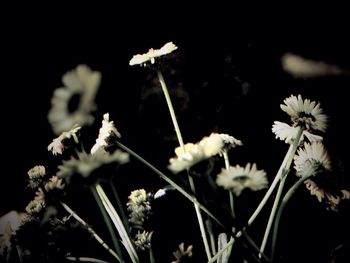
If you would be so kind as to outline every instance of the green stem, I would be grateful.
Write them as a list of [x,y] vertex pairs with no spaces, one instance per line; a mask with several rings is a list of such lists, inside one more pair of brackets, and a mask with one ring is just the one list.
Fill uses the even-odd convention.
[[223,224],[206,208],[201,204],[199,203],[195,197],[189,194],[181,187],[172,180],[158,169],[132,150],[121,143],[117,141],[116,143],[119,147],[127,152],[135,158],[141,162],[153,171],[165,181],[171,185],[186,198],[194,204],[197,204],[199,208],[215,221],[222,227],[224,228]]
[[292,161],[300,142],[300,139],[303,131],[300,126],[293,144],[290,145],[287,153],[273,181],[265,195],[253,214],[249,219],[248,222],[248,226],[250,226],[256,218],[261,211],[262,209],[265,205],[270,196],[277,185],[277,184],[282,177],[284,172],[284,170],[289,170]]
[[149,253],[150,263],[155,263],[155,260],[153,251],[152,246],[149,248]]
[[117,204],[118,209],[120,213],[123,223],[125,228],[128,232],[130,235],[129,231],[130,227],[129,226],[128,219],[124,211],[124,208],[121,201],[120,200],[119,195],[113,182],[113,179],[110,179],[109,182],[110,187],[111,187],[114,198]]
[[[296,137],[292,145],[292,149],[290,155],[287,155],[286,162],[281,164],[285,166],[283,167],[282,165],[282,171],[280,167],[281,173],[281,177],[282,179],[279,186],[273,205],[265,231],[262,243],[260,249],[261,252],[263,253],[265,249],[268,238],[275,216],[279,203],[283,190],[285,184],[286,178],[289,172],[291,164],[295,154],[297,148],[298,148],[302,134],[303,130],[299,127]],[[277,173],[276,177],[280,175],[278,174]]]
[[[235,218],[234,201],[233,195],[232,191],[229,191],[229,198],[230,208],[233,218]],[[225,165],[225,169],[228,170],[229,170],[230,166],[230,164],[227,150],[225,150],[224,149],[223,154]]]
[[273,235],[272,242],[272,246],[271,258],[272,262],[275,256],[278,229],[283,211],[286,205],[297,189],[308,179],[314,175],[309,175],[304,177],[303,177],[296,182],[289,190],[285,195],[283,199],[282,200],[280,207],[278,210],[274,224]]
[[91,186],[90,188],[93,195],[99,208],[102,215],[104,221],[107,227],[108,231],[111,236],[112,242],[116,252],[117,252],[118,256],[119,254],[123,263],[124,262],[122,258],[121,250],[118,242],[119,242],[114,230],[114,229],[110,221],[110,219],[104,207],[94,186]]
[[[278,206],[280,198],[282,194],[285,183],[287,177],[287,173],[282,179],[279,186],[273,205],[265,231],[262,243],[260,248],[260,252],[263,253],[266,247],[267,242],[268,238],[272,225]],[[259,257],[261,257],[261,254],[259,254]]]
[[173,106],[171,100],[167,87],[162,74],[160,70],[157,70],[157,74],[167,103],[171,117],[175,130],[180,146],[182,149],[184,153],[185,151],[184,143],[183,141],[180,129],[178,124]]
[[117,212],[105,193],[103,189],[100,184],[96,184],[95,186],[97,193],[103,204],[112,221],[117,229],[118,232],[122,240],[122,242],[128,253],[133,263],[138,263],[139,261],[138,256],[130,238]]
[[209,238],[210,242],[211,250],[212,255],[215,255],[217,253],[216,249],[215,238],[213,233],[211,221],[208,219],[206,221],[205,220],[206,226],[208,230]]
[[94,258],[88,257],[74,257],[69,256],[65,257],[67,260],[79,262],[84,262],[101,263],[109,263],[109,262],[102,260]]
[[66,211],[71,215],[81,224],[88,230],[100,245],[104,248],[115,258],[120,262],[122,262],[121,258],[115,253],[91,227],[75,212],[66,204],[62,202],[61,203],[61,204]]

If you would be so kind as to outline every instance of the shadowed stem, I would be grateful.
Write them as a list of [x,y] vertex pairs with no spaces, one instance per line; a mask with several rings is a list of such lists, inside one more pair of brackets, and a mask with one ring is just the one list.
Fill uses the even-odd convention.
[[[288,175],[291,164],[295,154],[297,148],[298,148],[303,130],[299,126],[296,137],[292,145],[292,150],[290,154],[288,157],[284,168],[283,166],[281,177],[282,179],[279,186],[273,205],[269,218],[260,249],[261,252],[264,252],[267,242],[268,238],[274,219],[279,203],[283,190],[287,175]],[[278,175],[277,173],[276,178]]]
[[61,204],[66,211],[71,215],[81,224],[88,230],[100,245],[104,248],[115,258],[120,262],[122,262],[121,258],[106,244],[103,240],[87,223],[75,212],[66,204],[62,202],[61,203]]
[[286,169],[288,170],[293,159],[295,153],[298,147],[302,133],[302,129],[299,127],[298,133],[294,142],[294,143],[289,146],[288,152],[287,152],[283,161],[274,179],[268,190],[264,196],[262,200],[256,209],[253,214],[249,219],[248,222],[248,226],[252,224],[255,219],[261,211],[264,206],[271,195],[273,191],[277,185],[280,179],[282,178],[284,170]]
[[206,208],[201,204],[198,202],[196,198],[188,193],[181,187],[172,180],[158,169],[132,150],[121,143],[117,141],[116,143],[119,147],[127,152],[135,158],[141,162],[157,174],[161,178],[172,186],[185,197],[194,204],[197,203],[198,207],[216,222],[222,227],[224,228],[223,224]]
[[308,179],[314,175],[307,175],[298,180],[288,191],[283,198],[279,209],[278,210],[274,224],[273,234],[272,239],[272,244],[271,259],[273,262],[273,260],[275,256],[277,236],[280,220],[284,209],[286,205],[292,196],[299,187]]
[[[234,200],[232,191],[229,191],[229,199],[230,207],[233,218],[235,218],[234,204]],[[229,170],[230,166],[228,154],[227,150],[225,150],[224,149],[223,154],[225,165],[225,169],[228,170]]]
[[64,257],[68,260],[78,262],[84,262],[101,263],[109,263],[109,262],[102,260],[94,258],[88,257],[78,257],[66,256],[68,257]]
[[[114,246],[116,252],[121,256],[121,250],[119,245],[117,236],[116,235],[113,227],[110,221],[110,219],[102,203],[94,186],[91,186],[90,188],[93,195],[99,208],[105,223],[107,227],[108,231],[111,236],[112,242]],[[124,262],[123,259],[122,262]]]

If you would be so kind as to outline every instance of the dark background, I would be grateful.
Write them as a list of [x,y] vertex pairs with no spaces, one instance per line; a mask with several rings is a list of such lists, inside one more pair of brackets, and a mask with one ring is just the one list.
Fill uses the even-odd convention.
[[[336,21],[328,16],[310,17],[301,20],[297,13],[287,17],[283,13],[267,22],[267,17],[253,19],[254,15],[250,13],[238,16],[241,11],[205,13],[179,10],[172,15],[134,11],[110,13],[97,8],[94,12],[36,12],[17,12],[3,24],[2,51],[2,71],[1,136],[3,140],[0,203],[0,215],[12,209],[22,211],[29,200],[28,194],[24,190],[27,170],[35,165],[45,163],[48,158],[46,147],[54,137],[47,120],[51,97],[54,89],[61,86],[61,75],[83,63],[102,73],[102,80],[96,101],[99,110],[95,112],[96,124],[91,128],[92,136],[88,146],[94,143],[103,113],[109,112],[126,144],[165,171],[168,160],[177,144],[162,94],[152,86],[152,72],[135,66],[131,67],[127,64],[134,54],[146,52],[150,47],[158,48],[172,40],[179,48],[173,60],[165,61],[165,78],[168,82],[185,142],[195,142],[214,131],[230,134],[243,141],[244,147],[232,153],[231,162],[243,165],[247,162],[257,162],[258,168],[266,170],[271,182],[287,149],[285,143],[275,140],[270,128],[274,120],[289,121],[279,107],[284,98],[293,94],[321,102],[326,114],[330,116],[330,124],[324,141],[339,175],[343,177],[340,183],[349,190],[347,124],[349,76],[323,77],[305,80],[293,78],[282,70],[280,59],[285,52],[293,52],[311,59],[321,60],[350,69],[349,41],[346,32],[346,22],[341,14]],[[340,244],[349,244],[349,232],[347,212],[349,205],[342,206],[338,214],[326,210],[304,189],[290,204],[291,208],[286,214],[281,231],[281,252],[287,262],[300,261],[329,262],[330,251]],[[200,245],[196,228],[194,214],[189,204],[173,192],[164,203],[160,203],[155,214],[159,235],[155,238],[165,238],[169,241],[163,244],[168,256],[182,240]],[[144,187],[153,191],[165,184],[140,165],[134,164],[131,176],[118,181],[124,200],[129,190]],[[253,204],[257,204],[262,195],[247,199]],[[253,209],[246,208],[242,217],[249,216]]]

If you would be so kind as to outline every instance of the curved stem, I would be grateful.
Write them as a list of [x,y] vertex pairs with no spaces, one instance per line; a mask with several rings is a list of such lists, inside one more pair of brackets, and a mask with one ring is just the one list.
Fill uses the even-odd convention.
[[107,250],[110,254],[120,262],[122,262],[121,258],[115,253],[91,227],[75,212],[66,204],[62,202],[61,203],[61,204],[65,210],[73,216],[73,218],[74,218],[87,229],[101,246]]
[[198,207],[222,227],[224,228],[223,224],[206,208],[201,204],[198,202],[196,198],[188,193],[181,187],[172,180],[158,169],[132,150],[121,143],[117,141],[116,143],[119,147],[127,152],[135,158],[141,162],[153,171],[165,181],[171,185],[172,186],[185,197],[193,203],[197,203]]
[[301,137],[303,131],[300,126],[293,144],[290,145],[288,150],[282,163],[273,181],[268,190],[264,196],[262,200],[248,221],[248,226],[251,225],[261,211],[264,206],[271,195],[273,191],[282,177],[285,170],[289,170],[292,161],[296,151],[299,145]]
[[276,245],[278,229],[282,214],[285,207],[288,202],[297,189],[308,179],[314,175],[309,175],[304,177],[303,177],[296,182],[288,191],[282,200],[280,207],[278,210],[274,224],[273,234],[272,243],[272,248],[271,257],[272,261],[273,261],[275,254],[276,249]]
[[88,257],[76,257],[69,256],[65,257],[67,260],[79,262],[84,262],[101,263],[109,263],[109,262],[102,260],[94,258]]
[[[119,242],[114,230],[114,229],[110,221],[110,219],[100,199],[94,186],[91,186],[90,188],[93,195],[99,208],[106,226],[107,226],[108,231],[111,236],[112,242],[116,251],[120,256],[122,259],[122,256],[120,247],[118,242]],[[122,260],[122,262],[124,262],[123,259]]]

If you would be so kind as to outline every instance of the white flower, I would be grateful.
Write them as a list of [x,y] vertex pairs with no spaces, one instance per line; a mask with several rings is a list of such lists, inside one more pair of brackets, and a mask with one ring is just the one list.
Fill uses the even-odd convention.
[[292,96],[284,100],[285,105],[281,104],[280,106],[282,110],[286,112],[291,118],[295,126],[300,126],[304,129],[308,130],[312,129],[313,130],[319,130],[323,132],[326,130],[327,124],[327,116],[323,112],[322,108],[320,108],[320,103],[316,103],[315,101],[311,101],[308,99],[303,100],[301,95],[296,96],[292,95]]
[[137,234],[136,234],[134,242],[137,249],[141,250],[145,250],[150,248],[151,246],[151,240],[153,232],[149,232],[145,231],[141,232],[139,230]]
[[266,172],[262,170],[258,170],[255,164],[251,165],[249,162],[246,167],[242,167],[238,165],[234,166],[230,166],[229,169],[222,169],[221,173],[217,175],[216,183],[220,186],[227,190],[232,190],[238,197],[244,189],[248,188],[254,191],[257,191],[267,187],[268,183],[266,176]]
[[94,154],[97,150],[101,148],[104,149],[108,146],[108,141],[110,137],[114,136],[121,137],[120,133],[119,133],[114,124],[113,121],[109,121],[109,113],[107,113],[103,115],[102,126],[99,131],[99,134],[95,144],[92,148],[91,150],[91,154]]
[[67,132],[62,132],[60,136],[56,138],[48,145],[47,149],[52,152],[53,155],[62,154],[64,150],[65,146],[64,141],[68,139],[73,138],[76,144],[77,143],[79,142],[77,134],[81,127],[77,127]]
[[[276,137],[277,138],[288,143],[293,143],[293,142],[296,137],[299,127],[293,127],[285,123],[277,121],[275,121],[273,125],[272,130]],[[311,142],[321,142],[323,139],[323,137],[318,135],[313,134],[303,129],[300,141],[304,140],[304,136]]]
[[101,149],[99,149],[92,155],[85,152],[78,152],[78,159],[73,158],[67,161],[63,161],[63,164],[58,167],[59,169],[57,176],[65,179],[69,183],[71,176],[76,173],[80,174],[83,178],[89,177],[92,173],[94,171],[100,167],[104,165],[113,163],[124,164],[129,161],[129,154],[122,151],[118,149],[114,153],[110,154],[106,152]]
[[147,194],[145,190],[143,189],[140,189],[132,191],[129,197],[128,196],[129,200],[127,203],[127,207],[128,211],[130,211],[129,217],[129,221],[133,226],[138,228],[143,227],[143,223],[148,217],[151,212],[151,207],[149,199]]
[[208,137],[204,137],[201,141],[196,144],[188,143],[184,145],[185,153],[181,147],[177,147],[175,150],[176,158],[172,158],[169,160],[170,164],[168,167],[172,172],[177,173],[184,170],[189,168],[199,162],[206,159],[218,154],[221,154],[223,150],[232,147],[232,148],[238,145],[242,145],[241,141],[236,139],[233,137],[226,134],[221,134],[213,133]]
[[319,172],[324,170],[329,171],[331,170],[331,163],[327,152],[324,147],[322,143],[316,142],[311,144],[307,143],[304,143],[304,149],[299,149],[297,155],[294,156],[294,167],[298,176],[302,177],[310,175],[315,175]]
[[49,181],[49,182],[46,183],[44,187],[47,192],[51,190],[57,189],[58,190],[63,190],[65,186],[65,184],[63,182],[62,178],[60,178],[57,176],[52,176]]
[[300,56],[290,53],[288,53],[282,56],[282,66],[284,70],[295,77],[300,78],[310,78],[314,77],[330,75],[348,74],[350,73],[346,71],[337,66],[328,64],[324,62],[320,61],[316,61],[304,58]]
[[29,170],[27,173],[29,178],[29,182],[28,186],[32,188],[33,189],[37,188],[42,182],[46,174],[46,170],[44,166],[40,165],[37,165]]
[[329,206],[332,210],[336,211],[341,200],[350,199],[350,192],[344,189],[343,189],[338,192],[334,191],[334,192],[328,189],[321,187],[314,181],[310,179],[309,179],[304,182],[304,183],[311,194],[316,196],[319,202],[325,201]]
[[174,263],[179,263],[187,261],[188,259],[192,257],[193,253],[192,254],[193,245],[189,245],[185,250],[185,246],[183,242],[178,246],[178,251],[177,249],[174,253],[173,251],[173,255],[176,259],[177,260],[171,262]]
[[134,55],[132,59],[130,60],[129,65],[131,66],[139,64],[143,65],[147,62],[149,62],[152,64],[156,63],[155,62],[155,58],[166,55],[172,52],[177,49],[177,46],[172,43],[173,42],[169,42],[159,49],[155,49],[151,48],[148,52],[144,54],[140,54]]
[[[91,124],[95,118],[90,114],[95,108],[94,100],[100,83],[101,76],[100,72],[93,71],[85,65],[79,65],[73,70],[68,72],[63,76],[62,81],[65,86],[55,90],[51,101],[52,107],[48,115],[49,121],[56,135],[58,135],[63,132],[71,129],[76,125],[80,125]],[[75,94],[79,96],[79,100],[77,108],[72,113],[69,108],[69,103]]]
[[27,205],[25,209],[27,213],[31,215],[35,215],[41,212],[42,210],[45,206],[45,201],[41,198],[37,198],[37,196],[34,200],[30,201],[31,202]]

